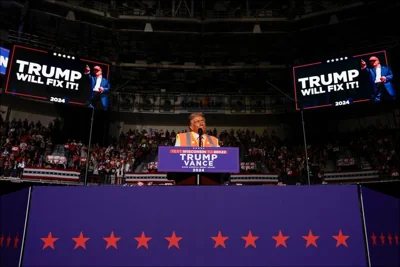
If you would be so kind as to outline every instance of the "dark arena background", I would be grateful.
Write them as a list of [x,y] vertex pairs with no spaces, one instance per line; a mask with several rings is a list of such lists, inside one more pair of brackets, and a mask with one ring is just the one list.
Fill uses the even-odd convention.
[[[400,70],[399,35],[394,31],[400,9],[399,1],[233,0],[229,1],[203,0],[5,0],[0,5],[0,266],[400,266],[400,180],[399,173],[400,133],[399,82]],[[207,126],[205,134],[219,138],[219,151],[238,151],[238,159],[227,162],[238,172],[195,173],[164,171],[159,162],[167,162],[172,171],[173,155],[158,154],[159,148],[174,146],[179,134],[189,131],[188,118],[191,113],[204,113]]]

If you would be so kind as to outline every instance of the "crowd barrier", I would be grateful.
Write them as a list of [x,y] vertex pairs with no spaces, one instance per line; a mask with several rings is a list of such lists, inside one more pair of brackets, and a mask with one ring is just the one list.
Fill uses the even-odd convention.
[[79,181],[80,173],[80,171],[72,170],[55,169],[41,168],[25,168],[23,172],[23,178],[25,179],[40,180],[50,180],[71,181]]
[[[24,168],[23,177],[25,179],[40,180],[54,180],[78,182],[81,172],[74,170],[53,169],[39,168],[30,168]],[[380,172],[377,170],[365,170],[363,171],[333,172],[325,173],[323,178],[326,183],[331,184],[356,182],[375,181],[380,180]],[[238,184],[265,184],[267,185],[279,183],[279,174],[261,174],[245,173],[243,174],[235,174],[231,175],[231,183]],[[130,184],[145,183],[160,184],[167,183],[171,183],[171,181],[167,179],[167,175],[164,173],[126,173],[125,175],[126,183]],[[396,176],[391,178],[396,179]]]
[[352,182],[358,182],[363,181],[378,180],[380,176],[379,171],[375,170],[366,170],[364,171],[356,171],[332,173],[326,173],[324,174],[324,178],[327,183],[333,183]]

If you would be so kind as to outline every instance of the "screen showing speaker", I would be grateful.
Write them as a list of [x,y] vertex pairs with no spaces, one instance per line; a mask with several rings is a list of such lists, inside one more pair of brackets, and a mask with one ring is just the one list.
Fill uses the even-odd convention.
[[9,57],[9,50],[3,47],[0,47],[0,73],[1,75],[5,75],[6,73]]
[[294,92],[295,96],[297,110],[325,107],[331,107],[342,106],[365,102],[378,102],[392,100],[396,100],[396,91],[392,82],[393,78],[393,74],[387,58],[386,50],[374,52],[333,58],[318,62],[293,67]]
[[18,45],[14,45],[10,53],[6,78],[5,93],[24,97],[64,104],[68,104],[100,108],[104,110],[109,110],[109,95],[111,88],[109,80],[110,70],[110,65],[106,63],[63,53]]

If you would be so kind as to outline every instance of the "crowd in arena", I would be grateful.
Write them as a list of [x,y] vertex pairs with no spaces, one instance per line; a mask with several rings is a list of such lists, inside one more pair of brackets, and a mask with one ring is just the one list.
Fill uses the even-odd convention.
[[[75,140],[69,140],[64,144],[54,144],[55,134],[59,132],[59,121],[55,121],[46,126],[39,122],[33,122],[18,120],[5,121],[0,117],[0,176],[22,177],[24,168],[28,167],[45,168],[72,169],[82,171],[86,170],[88,147],[83,142]],[[389,130],[381,127],[368,127],[352,134],[353,138],[337,139],[333,142],[315,143],[310,142],[308,149],[308,160],[314,183],[322,183],[325,172],[367,169],[377,169],[394,176],[398,175],[398,159],[397,152],[399,148],[396,141],[396,135]],[[240,147],[241,173],[273,173],[278,174],[282,180],[294,180],[300,183],[304,182],[306,175],[306,162],[303,144],[294,145],[278,136],[275,131],[269,133],[266,129],[261,135],[249,130],[226,130],[219,133],[215,129],[208,130],[208,134],[218,137],[221,146]],[[157,173],[157,146],[173,146],[177,132],[158,129],[130,130],[115,137],[109,146],[102,146],[95,144],[91,146],[91,158],[88,165],[89,176],[104,176],[107,181],[123,178],[125,173],[136,172]]]
[[30,166],[34,166],[41,167],[46,165],[46,155],[51,154],[54,146],[52,138],[55,127],[54,122],[46,126],[41,124],[40,121],[36,122],[25,120],[24,121],[20,120],[4,121],[0,115],[0,150],[1,154],[0,161],[0,176],[21,177],[25,167]]

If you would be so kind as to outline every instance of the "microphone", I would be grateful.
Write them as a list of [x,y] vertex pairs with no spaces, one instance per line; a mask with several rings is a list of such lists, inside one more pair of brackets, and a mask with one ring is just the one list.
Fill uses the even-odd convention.
[[203,129],[201,128],[198,129],[199,139],[199,147],[202,147],[202,141]]

